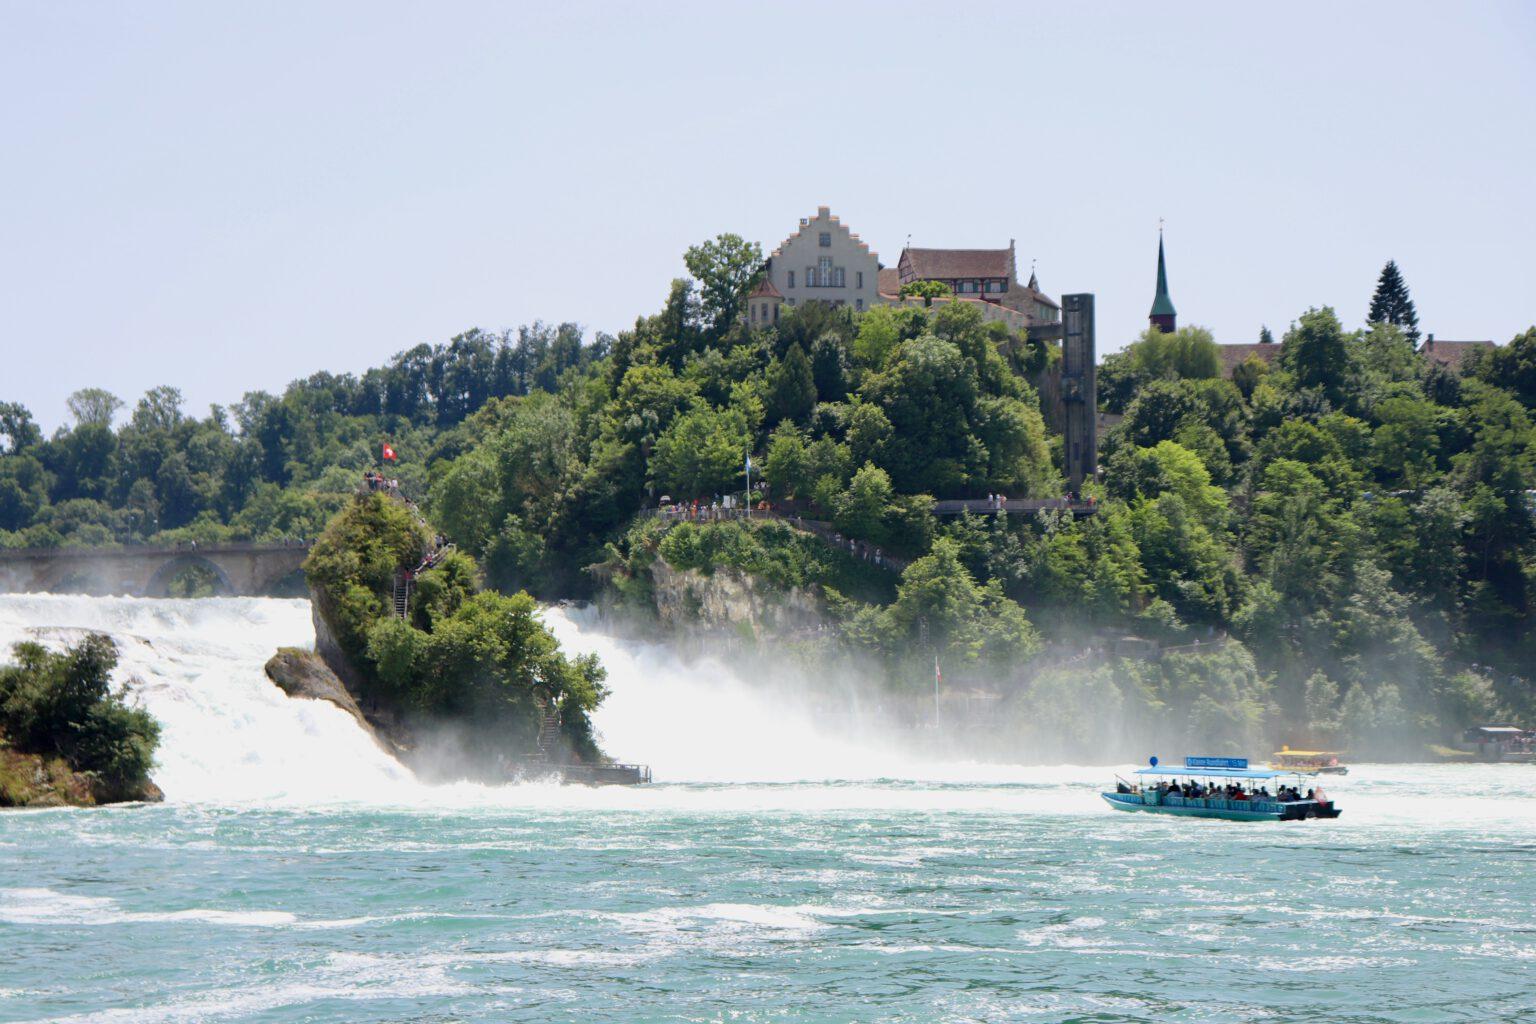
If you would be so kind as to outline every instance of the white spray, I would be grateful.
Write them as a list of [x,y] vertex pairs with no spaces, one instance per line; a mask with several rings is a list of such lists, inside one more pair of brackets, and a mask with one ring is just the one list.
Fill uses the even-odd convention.
[[[613,694],[595,716],[604,747],[615,756],[652,763],[660,786],[598,789],[537,785],[489,787],[466,783],[427,787],[380,749],[349,715],[326,703],[289,698],[266,678],[262,666],[278,647],[313,645],[309,605],[303,600],[255,599],[156,600],[55,595],[0,595],[0,660],[19,640],[38,639],[58,648],[93,630],[112,635],[122,653],[117,678],[164,726],[155,778],[174,803],[329,805],[362,803],[418,808],[543,808],[570,812],[645,809],[727,813],[760,810],[996,811],[1094,816],[1113,828],[1124,824],[1096,796],[1113,769],[1077,766],[1035,767],[923,762],[889,744],[831,730],[766,668],[763,679],[747,679],[730,663],[682,658],[664,644],[616,638],[587,610],[546,608],[544,619],[570,652],[599,654]],[[1500,819],[1536,827],[1527,766],[1357,766],[1349,777],[1328,783],[1354,825],[1398,827],[1423,819],[1474,830]]]
[[247,598],[171,600],[33,594],[0,596],[0,658],[7,658],[12,644],[29,638],[56,647],[76,641],[88,631],[104,632],[116,641],[120,657],[114,682],[129,682],[132,696],[162,724],[162,738],[153,777],[171,799],[182,801],[341,801],[378,795],[411,780],[411,774],[376,745],[348,714],[325,702],[290,699],[267,678],[262,667],[279,646],[313,647],[314,638],[308,601]]

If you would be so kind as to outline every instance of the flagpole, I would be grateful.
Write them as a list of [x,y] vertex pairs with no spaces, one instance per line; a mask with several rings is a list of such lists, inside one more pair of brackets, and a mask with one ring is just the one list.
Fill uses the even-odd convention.
[[745,496],[746,506],[746,518],[750,519],[752,510],[750,481],[751,467],[750,452],[747,453],[745,462],[746,476],[746,492]]

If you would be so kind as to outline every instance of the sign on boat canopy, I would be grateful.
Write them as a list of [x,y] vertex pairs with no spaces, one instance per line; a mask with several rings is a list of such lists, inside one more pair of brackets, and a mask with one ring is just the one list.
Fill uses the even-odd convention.
[[1249,765],[1247,758],[1201,757],[1185,756],[1185,768],[1210,768],[1247,769]]

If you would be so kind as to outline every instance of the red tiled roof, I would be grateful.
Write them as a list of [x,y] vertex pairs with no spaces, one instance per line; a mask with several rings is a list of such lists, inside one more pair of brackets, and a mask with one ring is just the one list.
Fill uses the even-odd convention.
[[1246,344],[1219,344],[1217,347],[1221,364],[1221,376],[1229,379],[1235,369],[1250,357],[1255,357],[1268,364],[1272,365],[1279,359],[1282,343],[1248,343]]
[[750,294],[748,298],[784,298],[783,294],[773,284],[769,275],[765,273],[761,278],[760,282]]
[[904,254],[910,261],[912,270],[918,279],[945,280],[967,278],[1010,278],[1011,249],[922,249],[909,247]]
[[1491,341],[1467,340],[1440,340],[1430,337],[1424,342],[1420,349],[1420,354],[1424,357],[1445,366],[1454,372],[1460,373],[1464,361],[1474,351],[1495,349],[1496,345]]
[[877,282],[877,291],[880,295],[894,298],[899,296],[901,287],[900,272],[895,268],[882,268],[878,269]]

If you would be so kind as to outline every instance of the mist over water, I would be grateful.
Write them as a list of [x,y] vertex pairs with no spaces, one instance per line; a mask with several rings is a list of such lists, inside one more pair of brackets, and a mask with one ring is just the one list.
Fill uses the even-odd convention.
[[620,635],[602,622],[595,609],[558,606],[545,609],[544,620],[567,651],[597,654],[608,673],[611,694],[593,717],[605,748],[616,757],[649,760],[659,777],[670,782],[770,782],[839,781],[905,778],[982,778],[987,772],[942,764],[912,753],[912,743],[902,743],[871,697],[865,717],[826,718],[815,709],[815,689],[836,690],[844,680],[803,678],[790,667],[755,655],[681,657],[666,643]]
[[[279,646],[312,648],[314,639],[308,601],[259,598],[175,600],[35,594],[0,596],[0,650],[26,638],[62,646],[93,630],[113,636],[121,654],[116,680],[163,724],[155,777],[171,803],[329,808],[350,805],[445,808],[824,811],[838,809],[967,811],[1103,816],[1099,788],[1135,766],[1028,766],[936,757],[926,750],[923,736],[891,726],[871,699],[865,719],[825,718],[816,710],[816,691],[845,685],[845,680],[803,677],[768,660],[683,656],[666,643],[621,634],[589,608],[547,607],[543,619],[569,652],[599,655],[612,693],[594,716],[603,748],[616,758],[651,764],[657,785],[595,789],[535,783],[488,786],[465,782],[428,786],[376,745],[348,714],[324,702],[289,698],[266,677],[262,666]],[[1329,784],[1353,824],[1401,825],[1419,821],[1446,828],[1497,824],[1536,831],[1536,804],[1524,766],[1364,766]]]
[[605,748],[618,758],[651,762],[661,782],[646,788],[424,785],[375,746],[349,716],[323,703],[286,698],[261,671],[276,646],[313,643],[307,602],[252,599],[191,601],[0,595],[0,644],[33,637],[61,645],[88,628],[110,633],[122,649],[121,679],[166,728],[156,777],[169,795],[164,806],[0,812],[0,1019],[32,1022],[577,1021],[897,1022],[1240,1021],[1287,1024],[1536,1020],[1536,929],[1536,771],[1521,765],[1363,765],[1325,784],[1346,812],[1337,822],[1247,824],[1127,815],[1104,808],[1097,791],[1125,766],[1008,766],[929,756],[922,738],[890,728],[873,705],[865,723],[819,714],[817,692],[849,681],[796,677],[787,665],[683,656],[660,642],[622,638],[588,609],[548,608],[544,617],[568,649],[601,655],[613,693],[597,717]]
[[132,698],[162,723],[162,738],[153,776],[172,800],[239,802],[258,800],[310,802],[371,798],[411,781],[410,773],[376,745],[348,714],[325,702],[289,699],[264,673],[263,665],[280,646],[314,647],[309,601],[255,598],[175,600],[35,594],[0,596],[0,644],[6,656],[14,642],[31,639],[57,647],[76,641],[88,631],[107,633],[117,644],[120,662],[113,681],[128,684]]

